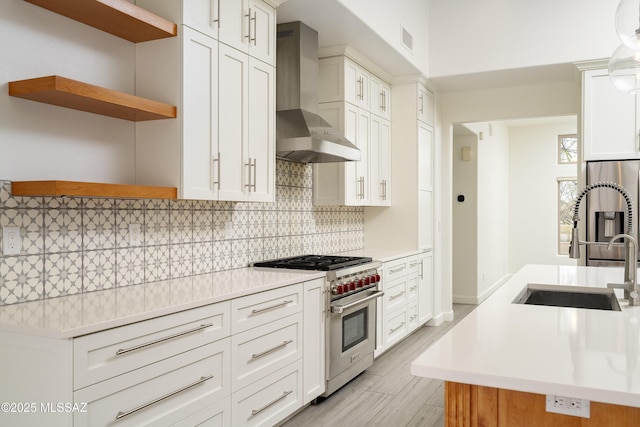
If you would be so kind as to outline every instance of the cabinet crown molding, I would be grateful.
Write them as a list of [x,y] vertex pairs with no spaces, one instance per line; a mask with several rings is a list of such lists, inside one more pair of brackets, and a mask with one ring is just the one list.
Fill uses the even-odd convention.
[[349,45],[338,45],[318,49],[318,58],[324,58],[340,56],[344,56],[352,60],[372,73],[383,80],[388,82],[392,81],[393,77],[391,74],[382,68],[355,49]]

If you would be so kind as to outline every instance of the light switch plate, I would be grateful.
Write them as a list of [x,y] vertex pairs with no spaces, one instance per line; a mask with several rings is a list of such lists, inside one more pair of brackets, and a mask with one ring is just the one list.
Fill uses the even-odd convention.
[[136,223],[130,223],[129,226],[129,244],[132,246],[140,246],[142,242],[141,231],[141,225]]
[[10,226],[12,227],[3,227],[3,255],[19,255],[22,248],[22,244],[20,236],[20,227]]

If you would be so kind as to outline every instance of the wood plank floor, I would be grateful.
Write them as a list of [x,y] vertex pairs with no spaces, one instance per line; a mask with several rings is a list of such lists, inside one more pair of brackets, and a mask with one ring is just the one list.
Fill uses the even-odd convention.
[[318,404],[309,406],[282,425],[286,427],[344,426],[349,427],[371,426],[390,427],[415,426],[426,427],[442,427],[444,423],[444,387],[442,381],[411,376],[410,363],[436,340],[474,309],[475,305],[454,304],[454,320],[436,327],[424,326],[375,360],[372,366],[339,390]]

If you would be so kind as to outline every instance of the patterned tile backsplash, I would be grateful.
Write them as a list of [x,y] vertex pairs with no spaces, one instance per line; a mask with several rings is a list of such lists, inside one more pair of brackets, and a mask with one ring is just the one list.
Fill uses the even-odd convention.
[[[309,253],[333,253],[361,249],[364,241],[364,211],[362,207],[314,207],[312,203],[312,166],[277,160],[276,203],[246,203],[182,200],[77,198],[69,197],[11,197],[11,181],[0,181],[0,227],[20,226],[22,247],[20,255],[0,255],[0,305],[4,305],[150,282],[246,267],[250,262]],[[130,224],[140,225],[140,242],[131,241]]]

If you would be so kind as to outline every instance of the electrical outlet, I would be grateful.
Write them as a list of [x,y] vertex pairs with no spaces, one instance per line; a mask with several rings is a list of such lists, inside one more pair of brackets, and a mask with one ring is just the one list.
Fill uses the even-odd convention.
[[141,231],[141,225],[136,223],[132,223],[130,224],[129,225],[129,244],[132,246],[140,246],[142,242]]
[[225,222],[225,239],[230,239],[234,238],[234,232],[233,223],[229,221],[227,222]]
[[546,411],[549,412],[585,418],[590,418],[590,402],[589,400],[573,398],[563,396],[551,395],[546,395]]
[[20,227],[10,227],[3,227],[3,255],[19,255],[22,248],[22,244],[20,236]]

